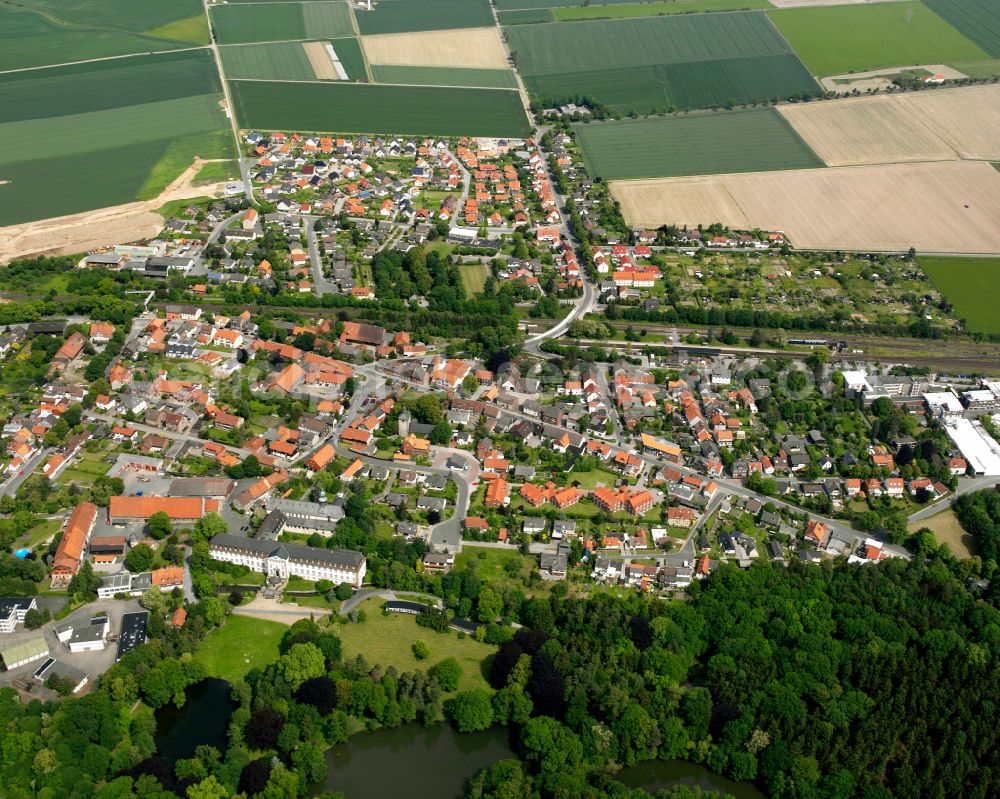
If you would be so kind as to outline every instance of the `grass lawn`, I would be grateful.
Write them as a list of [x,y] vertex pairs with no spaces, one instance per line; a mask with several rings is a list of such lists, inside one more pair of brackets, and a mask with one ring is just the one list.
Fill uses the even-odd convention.
[[57,519],[45,520],[27,530],[12,546],[14,550],[24,547],[31,549],[43,541],[57,533],[61,528],[62,524],[61,520]]
[[598,483],[602,483],[607,487],[613,487],[618,479],[617,475],[602,469],[595,469],[589,472],[579,472],[573,471],[571,474],[571,479],[579,483],[581,489],[592,490],[597,487]]
[[814,75],[825,76],[887,67],[984,60],[990,56],[920,2],[894,2],[884,4],[797,8],[769,11],[768,15]]
[[938,544],[947,544],[955,556],[960,559],[972,557],[976,551],[974,539],[961,525],[955,513],[950,507],[922,521],[912,522],[908,528],[910,533],[914,533],[918,530],[926,527],[932,531]]
[[1000,258],[971,258],[925,257],[918,261],[935,287],[954,308],[954,314],[971,332],[1000,333],[1000,318],[996,313],[997,302],[1000,298]]
[[288,627],[281,623],[242,616],[229,616],[223,627],[209,631],[194,657],[205,666],[208,675],[231,681],[244,677],[249,670],[255,667],[262,668],[277,659],[279,655],[278,647],[281,639]]
[[485,283],[490,273],[489,268],[484,264],[480,263],[463,265],[459,267],[465,292],[467,298],[471,298],[482,292]]
[[534,557],[522,555],[515,546],[505,550],[491,547],[478,547],[465,542],[461,552],[456,557],[455,569],[462,569],[469,567],[473,568],[482,580],[497,585],[504,585],[510,583],[512,579],[511,575],[506,571],[506,564],[512,561],[519,564],[519,570],[514,576],[525,577],[529,575],[535,562]]
[[[495,648],[468,637],[459,640],[455,631],[439,633],[417,625],[414,617],[407,614],[381,614],[382,599],[370,599],[360,605],[367,615],[366,621],[358,624],[349,623],[336,628],[343,644],[343,657],[348,658],[361,654],[372,664],[395,667],[400,671],[425,670],[446,657],[455,657],[461,665],[463,672],[458,691],[464,691],[478,688],[490,689],[481,672],[484,659],[495,652]],[[419,662],[412,653],[412,645],[418,640],[426,641],[431,656]]]
[[239,176],[238,170],[234,161],[230,160],[212,162],[205,164],[197,173],[194,178],[195,184],[220,182],[235,179]]

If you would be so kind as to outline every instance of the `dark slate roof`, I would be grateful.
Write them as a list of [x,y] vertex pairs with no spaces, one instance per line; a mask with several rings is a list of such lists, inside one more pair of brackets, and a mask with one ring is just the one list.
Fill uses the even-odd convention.
[[219,534],[210,541],[212,546],[249,551],[264,557],[276,556],[291,560],[320,562],[358,569],[366,559],[362,553],[349,550],[328,550],[290,543],[280,543],[247,538],[226,534]]

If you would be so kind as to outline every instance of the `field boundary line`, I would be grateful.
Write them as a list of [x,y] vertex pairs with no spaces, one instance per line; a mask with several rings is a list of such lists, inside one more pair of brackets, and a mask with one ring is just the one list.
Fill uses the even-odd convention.
[[211,49],[211,45],[199,45],[190,47],[159,51],[134,53],[102,57],[30,67],[25,67],[6,70],[0,70],[0,75],[20,73],[80,64],[139,57],[153,57],[169,53],[187,52],[205,49]]

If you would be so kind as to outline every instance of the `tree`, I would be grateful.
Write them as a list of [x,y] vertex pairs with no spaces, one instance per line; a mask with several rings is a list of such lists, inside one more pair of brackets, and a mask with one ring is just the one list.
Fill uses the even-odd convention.
[[154,553],[150,546],[146,544],[138,544],[130,549],[125,558],[125,566],[133,573],[137,573],[144,572],[150,569],[154,559]]
[[449,719],[460,732],[471,732],[488,729],[492,725],[494,717],[491,699],[489,693],[481,689],[461,693],[446,703],[446,712]]
[[154,539],[160,540],[172,534],[173,530],[173,526],[169,515],[164,511],[159,511],[150,516],[147,522],[147,526],[150,533]]
[[161,616],[165,613],[167,604],[166,597],[156,586],[147,589],[141,596],[139,601],[141,606],[149,610],[152,615],[157,616]]
[[503,611],[503,600],[495,591],[490,588],[483,588],[479,594],[477,608],[477,612],[478,620],[485,624],[494,623]]
[[276,749],[279,735],[285,723],[285,716],[273,708],[264,707],[254,712],[250,717],[244,729],[244,738],[248,746],[255,750],[262,751]]
[[412,646],[412,650],[414,655],[417,660],[424,660],[429,656],[430,652],[429,648],[426,642],[422,640],[417,640]]
[[170,658],[157,662],[140,680],[140,689],[147,704],[155,709],[163,706],[172,701],[179,707],[183,705],[184,699],[184,692],[188,682],[181,662],[175,659]]
[[192,533],[195,540],[208,541],[215,536],[221,534],[228,532],[228,525],[222,517],[214,513],[208,513],[194,523]]
[[353,596],[353,589],[351,585],[347,583],[339,583],[335,590],[335,598],[343,602],[349,599]]
[[50,620],[51,616],[48,609],[33,609],[26,611],[24,624],[26,628],[32,630],[37,629]]
[[325,675],[305,679],[296,692],[296,697],[298,701],[316,708],[321,716],[328,716],[336,707],[336,691],[334,682]]
[[462,674],[462,668],[458,661],[453,657],[449,657],[439,662],[428,670],[429,675],[437,680],[442,691],[449,693],[457,690]]
[[446,446],[450,443],[452,435],[452,430],[447,421],[441,421],[435,425],[430,435],[429,439],[431,443],[440,446]]
[[238,781],[237,791],[250,797],[256,796],[266,788],[271,771],[271,765],[269,759],[262,758],[252,760],[244,766]]
[[293,690],[297,689],[302,683],[311,678],[324,675],[326,671],[325,660],[323,653],[314,643],[298,643],[291,646],[288,652],[279,659],[277,664],[279,673]]
[[463,379],[462,384],[463,391],[466,395],[471,397],[478,390],[479,383],[475,375],[469,374]]

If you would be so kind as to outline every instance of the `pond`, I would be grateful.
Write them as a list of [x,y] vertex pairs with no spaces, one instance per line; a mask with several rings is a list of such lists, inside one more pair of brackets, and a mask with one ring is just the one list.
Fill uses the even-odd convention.
[[[480,733],[460,734],[445,723],[426,728],[411,724],[392,729],[384,729],[354,736],[346,743],[332,748],[326,753],[328,770],[324,785],[316,787],[314,794],[323,790],[342,791],[347,799],[395,799],[404,794],[409,799],[454,799],[460,796],[466,779],[500,759],[515,757],[505,728],[494,728]],[[676,785],[687,785],[730,793],[737,799],[765,799],[764,795],[751,785],[726,779],[697,764],[677,760],[644,762],[618,773],[618,779],[631,787],[642,787],[652,791]],[[400,790],[405,780],[405,791]]]
[[227,732],[230,718],[236,706],[230,698],[230,683],[222,679],[208,678],[187,689],[185,706],[179,709],[171,704],[156,710],[156,744],[158,753],[172,761],[192,757],[198,745],[211,745],[224,753],[228,744]]

